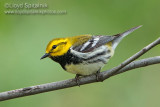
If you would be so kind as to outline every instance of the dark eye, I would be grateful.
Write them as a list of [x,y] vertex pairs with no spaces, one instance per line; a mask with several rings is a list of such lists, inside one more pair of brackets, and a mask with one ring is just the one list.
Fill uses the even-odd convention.
[[54,45],[53,44],[52,49],[55,49],[57,46],[58,45]]

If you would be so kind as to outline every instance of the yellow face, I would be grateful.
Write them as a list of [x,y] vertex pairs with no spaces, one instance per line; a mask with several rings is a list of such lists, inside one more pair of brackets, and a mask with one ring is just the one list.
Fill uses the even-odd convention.
[[50,44],[47,45],[46,52],[46,53],[50,55],[51,56],[55,57],[56,56],[60,56],[66,54],[64,53],[68,53],[67,52],[71,46],[71,44],[67,38],[60,38],[62,39],[57,38],[59,39],[54,39],[48,43]]
[[47,46],[45,55],[42,56],[41,59],[45,59],[44,58],[52,56],[53,57],[60,56],[66,54],[70,47],[74,44],[74,46],[79,45],[87,41],[91,36],[92,35],[79,35],[81,36],[77,36],[65,38],[61,38],[53,39],[52,42],[51,40]]

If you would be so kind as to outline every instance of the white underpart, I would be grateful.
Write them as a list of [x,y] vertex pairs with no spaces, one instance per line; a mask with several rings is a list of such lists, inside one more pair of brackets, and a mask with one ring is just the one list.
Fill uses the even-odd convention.
[[[109,59],[113,54],[112,50],[110,53],[107,53],[108,48],[106,47],[108,46],[102,46],[98,48],[93,51],[88,53],[84,53],[78,52],[72,49],[71,48],[71,53],[75,54],[76,55],[85,59],[86,59],[97,54],[98,53],[102,53],[100,52],[106,51],[106,54],[102,55],[99,56],[88,60],[83,62],[83,63],[78,64],[74,64],[66,65],[65,67],[67,72],[74,73],[72,74],[88,75],[93,74],[95,73],[103,67],[109,60]],[[93,62],[98,60],[102,60],[104,62],[100,62],[90,63],[88,62]]]
[[82,63],[78,64],[74,65],[75,64],[67,65],[65,66],[68,73],[69,72],[74,74],[87,75],[94,74],[95,73],[104,66],[104,63],[100,62],[96,63],[88,64]]

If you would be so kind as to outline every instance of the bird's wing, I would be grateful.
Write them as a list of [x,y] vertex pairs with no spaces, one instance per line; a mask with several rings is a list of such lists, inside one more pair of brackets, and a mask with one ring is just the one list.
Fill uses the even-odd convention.
[[112,42],[112,48],[115,49],[121,40],[126,36],[135,30],[141,27],[142,26],[136,26],[138,27],[131,28],[131,29],[126,31],[122,33],[117,34],[112,36],[102,36],[104,35],[92,36],[92,37],[88,39],[87,37],[86,41],[82,44],[80,45],[76,45],[72,47],[72,49],[78,52],[85,53],[90,52],[99,47],[108,43],[108,42]]
[[92,36],[91,39],[90,39],[84,43],[80,45],[76,46],[73,46],[72,49],[79,52],[85,53],[90,52],[99,47],[106,44],[107,43],[115,39],[117,37],[115,36],[106,36],[100,35],[98,36]]

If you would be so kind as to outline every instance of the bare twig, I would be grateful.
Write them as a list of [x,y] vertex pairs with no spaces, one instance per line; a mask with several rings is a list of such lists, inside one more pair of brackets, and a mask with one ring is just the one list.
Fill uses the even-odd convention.
[[101,77],[102,80],[106,79],[111,76],[115,74],[121,69],[127,65],[141,56],[151,49],[155,46],[159,44],[160,44],[160,38],[159,38],[147,46],[145,47],[141,50],[129,58],[123,62],[118,66],[112,69],[107,71],[108,72],[103,72],[102,79]]
[[115,74],[113,75],[116,75],[120,73],[121,73],[134,69],[147,66],[150,65],[156,64],[160,63],[160,56],[157,56],[149,58],[136,61],[132,62],[120,70]]
[[[100,77],[102,81],[112,76],[129,70],[141,67],[143,67],[154,64],[159,64],[160,62],[160,56],[150,58],[146,59],[138,60],[139,61],[134,61],[136,59],[148,51],[155,46],[159,44],[160,44],[160,38],[158,38],[158,39],[150,44],[134,55],[128,59],[118,66],[114,68],[100,73]],[[0,101],[8,100],[11,99],[20,97],[27,96],[40,93],[56,90],[67,88],[75,86],[77,86],[77,82],[76,84],[75,79],[71,79],[67,80],[55,82],[45,84],[34,86],[9,91],[0,93]],[[96,77],[95,75],[91,75],[89,76],[81,77],[79,83],[80,81],[80,85],[91,83],[97,82]],[[134,62],[132,62],[133,60]]]

